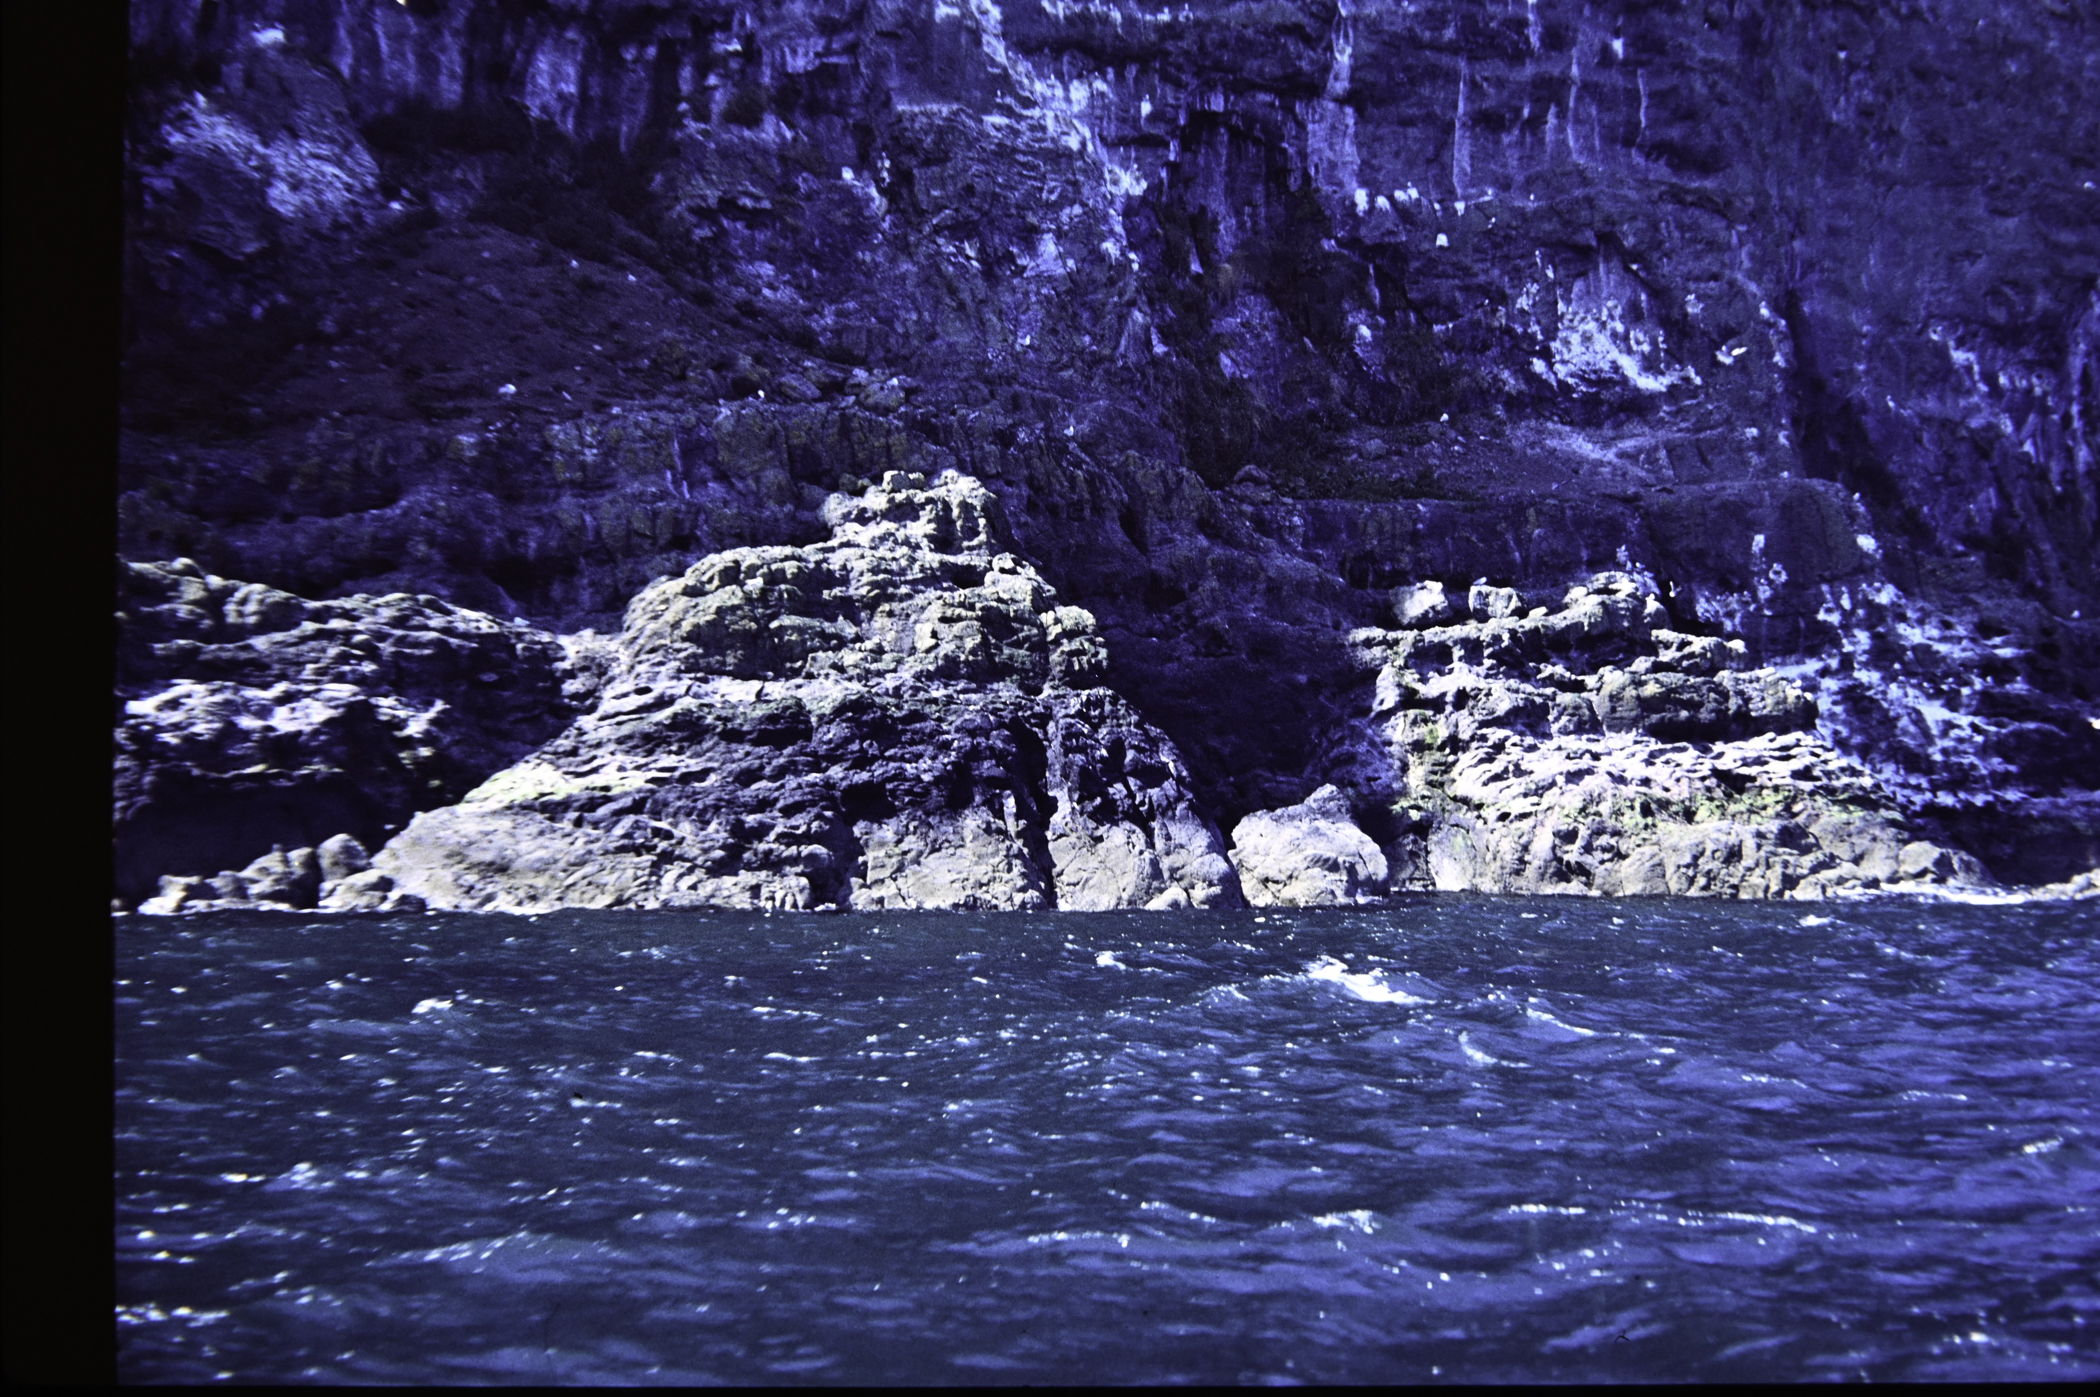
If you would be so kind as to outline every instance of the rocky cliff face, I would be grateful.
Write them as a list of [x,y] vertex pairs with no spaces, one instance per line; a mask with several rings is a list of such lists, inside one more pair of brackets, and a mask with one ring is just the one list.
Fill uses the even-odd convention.
[[[159,0],[134,6],[123,550],[137,564],[178,559],[324,607],[404,593],[538,629],[547,668],[513,693],[536,715],[444,776],[374,780],[356,819],[231,819],[211,850],[140,854],[125,888],[349,831],[374,842],[576,723],[574,765],[600,701],[550,634],[619,630],[630,602],[723,550],[835,547],[826,501],[894,471],[975,477],[1002,506],[1019,563],[1096,621],[1106,686],[1135,712],[1091,716],[1179,751],[1189,810],[1229,830],[1330,786],[1388,870],[1353,852],[1315,882],[1355,897],[1379,882],[1788,892],[1930,846],[1930,876],[2045,881],[2100,863],[2095,418],[2100,382],[2100,21],[2081,6],[1505,3],[1041,4],[1021,0],[505,5],[489,0]],[[1512,741],[1568,780],[1636,760],[1657,784],[1657,829],[1723,824],[1760,874],[1672,875],[1671,839],[1623,824],[1551,866],[1478,825]],[[1457,624],[1552,636],[1601,572],[1628,578],[1642,610],[1617,656],[1528,651],[1499,673],[1406,608],[1440,583]],[[688,850],[711,878],[808,879],[811,899],[855,898],[836,832],[773,844],[831,851],[833,872]],[[1847,810],[1881,822],[1871,852],[1815,834],[1836,815],[1808,767],[1866,784]],[[1406,727],[1467,691],[1526,717]],[[1574,797],[1530,795],[1524,829],[1576,829]],[[1761,793],[1804,779],[1824,804],[1786,814]],[[170,654],[152,685],[228,683]],[[1523,615],[1475,614],[1475,585],[1514,593]],[[1420,636],[1414,651],[1366,656],[1365,629]],[[815,725],[780,750],[834,770]],[[1304,848],[1281,813],[1257,844]],[[1037,851],[1022,861],[1052,897],[1059,874]],[[467,693],[415,692],[464,715]]]

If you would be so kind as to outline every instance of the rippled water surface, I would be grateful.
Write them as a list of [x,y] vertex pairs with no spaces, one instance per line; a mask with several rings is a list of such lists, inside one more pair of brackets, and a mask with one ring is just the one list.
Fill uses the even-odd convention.
[[117,925],[119,1368],[128,1381],[507,1383],[1323,1381],[2100,1377],[2100,914],[2062,905],[1841,907],[1435,899],[1367,912],[836,916],[597,913],[537,917],[121,919]]

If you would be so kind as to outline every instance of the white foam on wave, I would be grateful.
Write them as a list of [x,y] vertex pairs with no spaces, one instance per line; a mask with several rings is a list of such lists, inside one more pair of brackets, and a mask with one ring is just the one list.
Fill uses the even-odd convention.
[[1025,1243],[1036,1245],[1073,1242],[1113,1242],[1120,1248],[1127,1249],[1132,1241],[1129,1233],[1109,1233],[1097,1231],[1059,1229],[1054,1231],[1026,1235]]
[[272,1192],[288,1189],[317,1189],[334,1187],[334,1182],[323,1177],[321,1171],[311,1162],[302,1161],[297,1163],[290,1169],[265,1185]]
[[513,1282],[573,1282],[577,1264],[609,1261],[618,1254],[605,1243],[578,1240],[521,1230],[515,1233],[472,1239],[432,1249],[406,1252],[398,1259],[409,1262],[438,1263],[451,1269],[502,1276]]
[[1305,973],[1309,978],[1335,984],[1345,989],[1357,998],[1370,1002],[1416,1005],[1427,1004],[1434,1001],[1392,987],[1374,973],[1350,971],[1344,963],[1331,957],[1322,957],[1307,967]]
[[1316,1226],[1323,1228],[1346,1228],[1366,1234],[1376,1231],[1376,1221],[1370,1210],[1358,1209],[1317,1216],[1311,1219]]
[[1553,1029],[1586,1038],[1596,1036],[1598,1031],[1577,1026],[1561,1021],[1549,1013],[1527,1006],[1525,1010],[1527,1018],[1531,1021]]
[[1692,1214],[1694,1218],[1711,1218],[1789,1228],[1813,1235],[1820,1231],[1817,1227],[1794,1218],[1782,1215],[1771,1215],[1729,1211],[1706,1214]]
[[1459,1046],[1469,1061],[1480,1066],[1526,1067],[1530,1064],[1517,1061],[1500,1059],[1473,1046],[1466,1032],[1460,1032],[1457,1041]]

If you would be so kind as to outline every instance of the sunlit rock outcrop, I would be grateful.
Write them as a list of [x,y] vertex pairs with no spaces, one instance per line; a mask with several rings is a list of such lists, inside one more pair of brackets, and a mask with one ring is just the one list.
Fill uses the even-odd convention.
[[577,673],[557,639],[528,625],[452,606],[435,597],[395,594],[312,601],[268,587],[214,576],[186,558],[163,564],[129,564],[119,572],[119,697],[113,799],[118,892],[134,901],[153,894],[163,876],[227,879],[215,898],[241,900],[234,873],[273,849],[311,849],[340,832],[377,843],[417,810],[451,802],[561,728],[572,711]]
[[1024,909],[1215,905],[1237,902],[1237,883],[1216,831],[1195,806],[1173,745],[1098,680],[1107,658],[1086,611],[1058,604],[1053,590],[999,542],[999,503],[975,479],[894,474],[857,496],[833,496],[826,543],[713,554],[635,598],[598,706],[525,760],[496,774],[457,805],[422,814],[375,856],[375,866],[432,906],[531,912],[560,906],[680,906]]
[[1389,847],[1397,886],[1490,892],[1695,895],[1816,898],[1880,888],[1991,884],[1975,858],[1917,837],[1881,781],[1815,731],[1817,705],[1789,674],[1773,668],[1748,669],[1741,640],[1677,632],[1644,578],[1607,571],[1537,606],[1513,589],[1476,586],[1455,606],[1437,589],[1405,589],[1393,598],[1397,628],[1360,630],[1351,638],[1378,676],[1371,715],[1358,732],[1360,771],[1398,833]]

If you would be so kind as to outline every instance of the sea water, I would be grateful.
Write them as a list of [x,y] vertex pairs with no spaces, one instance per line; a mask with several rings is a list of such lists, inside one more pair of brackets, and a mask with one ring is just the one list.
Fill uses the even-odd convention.
[[1013,1383],[2100,1378],[2100,916],[2090,907],[1423,898],[1373,910],[1205,913],[797,915],[634,913],[374,918],[241,914],[117,921],[117,1229],[120,1375],[129,1382],[454,1383]]

